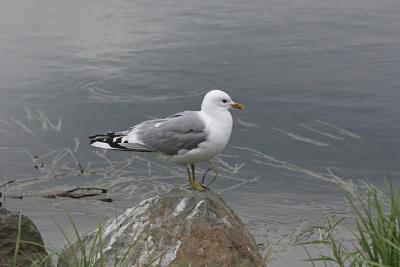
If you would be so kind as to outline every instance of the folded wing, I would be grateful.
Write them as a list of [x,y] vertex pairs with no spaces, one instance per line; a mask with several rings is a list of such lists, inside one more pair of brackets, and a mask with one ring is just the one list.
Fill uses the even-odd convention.
[[141,123],[124,132],[114,132],[101,135],[90,136],[90,145],[103,148],[142,152],[160,152],[167,155],[174,155],[184,151],[188,151],[195,148],[201,143],[206,141],[207,135],[204,122],[195,111],[185,111],[174,115],[164,119],[149,120]]

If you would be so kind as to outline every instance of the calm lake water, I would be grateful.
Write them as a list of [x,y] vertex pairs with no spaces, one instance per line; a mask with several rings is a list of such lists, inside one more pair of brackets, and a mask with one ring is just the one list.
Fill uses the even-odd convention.
[[[332,173],[347,179],[364,179],[380,186],[389,173],[399,185],[400,169],[400,2],[396,0],[350,0],[178,1],[62,1],[38,0],[34,1],[1,1],[0,6],[0,183],[13,179],[34,179],[28,182],[11,184],[6,191],[9,196],[27,194],[24,200],[6,199],[6,207],[13,210],[21,210],[34,219],[48,244],[61,249],[63,237],[55,222],[65,229],[71,229],[65,211],[70,213],[82,231],[88,231],[98,224],[146,198],[158,195],[185,182],[185,171],[173,163],[158,160],[148,155],[101,151],[88,146],[87,136],[111,130],[123,130],[146,119],[166,116],[184,110],[198,109],[204,93],[211,89],[226,90],[233,99],[246,105],[244,111],[233,111],[235,125],[230,145],[217,160],[222,173],[211,187],[220,193],[240,216],[257,239],[261,252],[270,240],[281,240],[282,250],[272,266],[309,266],[298,261],[306,258],[305,253],[294,246],[308,233],[311,226],[321,224],[332,214],[348,215],[341,191],[332,180]],[[51,191],[70,189],[79,186],[93,186],[110,189],[109,194],[115,201],[108,204],[97,200],[46,199],[34,196]]]

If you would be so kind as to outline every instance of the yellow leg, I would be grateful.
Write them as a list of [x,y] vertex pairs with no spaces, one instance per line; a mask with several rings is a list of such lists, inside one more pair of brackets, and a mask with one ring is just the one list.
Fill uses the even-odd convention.
[[194,179],[191,171],[188,165],[186,165],[186,167],[188,175],[188,181],[191,187],[194,188],[193,183],[194,185]]
[[208,188],[203,185],[195,180],[195,168],[194,164],[191,164],[191,171],[187,165],[188,177],[189,182],[193,189],[200,191],[204,191]]

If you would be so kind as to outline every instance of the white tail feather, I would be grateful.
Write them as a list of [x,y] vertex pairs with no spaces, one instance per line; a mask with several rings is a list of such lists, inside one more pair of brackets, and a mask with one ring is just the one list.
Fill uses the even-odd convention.
[[112,147],[107,143],[97,141],[91,144],[91,145],[95,147],[97,147],[105,149],[117,149]]

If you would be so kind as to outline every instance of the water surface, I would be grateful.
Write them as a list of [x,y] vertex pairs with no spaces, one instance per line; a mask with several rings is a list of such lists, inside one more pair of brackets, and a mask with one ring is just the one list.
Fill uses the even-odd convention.
[[[111,130],[123,130],[146,119],[166,116],[184,110],[198,109],[204,93],[211,89],[226,90],[233,99],[246,105],[245,111],[234,111],[235,126],[230,145],[217,160],[222,173],[213,186],[241,216],[263,250],[270,240],[281,239],[285,250],[272,266],[300,266],[299,259],[305,259],[305,254],[293,246],[307,233],[310,226],[323,223],[330,214],[348,215],[342,196],[329,171],[347,179],[365,179],[380,186],[389,172],[399,184],[400,118],[400,5],[397,0],[374,1],[370,0],[332,1],[323,0],[211,1],[58,1],[40,0],[23,2],[3,1],[0,5],[0,150],[1,182],[13,179],[40,179],[11,185],[7,190],[8,195],[28,194],[32,196],[21,200],[7,199],[7,208],[23,211],[34,219],[48,244],[60,248],[63,237],[53,220],[66,229],[70,228],[64,211],[70,212],[82,230],[86,231],[143,199],[160,194],[185,182],[185,171],[177,165],[155,159],[151,156],[98,150],[88,147],[87,136]],[[63,190],[77,186],[95,186],[107,188],[114,202],[106,203],[95,200],[44,199],[33,195],[54,190]]]

